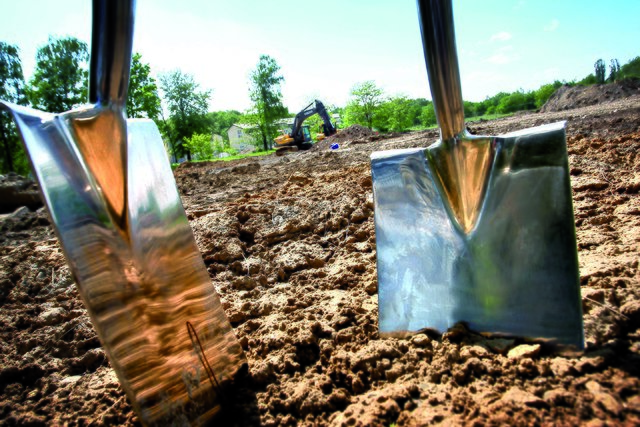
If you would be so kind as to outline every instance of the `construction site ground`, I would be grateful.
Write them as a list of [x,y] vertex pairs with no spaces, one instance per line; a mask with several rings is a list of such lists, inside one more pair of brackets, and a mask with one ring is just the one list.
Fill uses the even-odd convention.
[[[346,425],[350,426],[463,425],[585,425],[589,426],[640,425],[640,193],[640,96],[632,96],[620,100],[556,112],[520,114],[512,117],[469,124],[472,133],[493,135],[567,119],[568,148],[577,234],[586,346],[585,353],[573,356],[559,355],[544,345],[523,343],[520,339],[486,338],[458,326],[441,335],[420,334],[404,339],[381,339],[378,335],[376,248],[369,156],[373,151],[431,145],[437,138],[437,130],[380,136],[361,128],[352,128],[324,141],[309,151],[229,162],[182,164],[175,172],[178,188],[199,247],[213,283],[249,361],[249,373],[230,400],[228,423],[238,425]],[[45,211],[22,208],[0,219],[0,425],[134,425],[138,423],[97,338]],[[339,142],[340,149],[330,150],[331,142]]]

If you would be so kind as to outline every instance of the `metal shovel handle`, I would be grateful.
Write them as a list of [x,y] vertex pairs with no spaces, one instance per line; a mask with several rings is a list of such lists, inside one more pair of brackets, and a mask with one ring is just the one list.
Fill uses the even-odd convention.
[[464,114],[457,55],[456,50],[452,8],[451,0],[418,0],[417,4],[425,59],[428,73],[430,87],[438,123],[441,130],[441,136],[443,140],[450,139],[464,130]]
[[124,108],[126,102],[129,80],[134,26],[135,0],[93,0],[93,16],[89,87],[89,103],[103,105],[114,104]]

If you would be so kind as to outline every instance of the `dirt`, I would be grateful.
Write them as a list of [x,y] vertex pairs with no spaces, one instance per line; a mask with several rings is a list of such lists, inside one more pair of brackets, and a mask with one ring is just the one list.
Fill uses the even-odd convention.
[[338,130],[338,133],[329,137],[314,145],[310,150],[328,150],[333,145],[337,143],[339,147],[347,147],[352,144],[361,144],[379,140],[384,137],[366,127],[356,124],[343,129]]
[[[241,425],[518,425],[640,425],[640,275],[638,269],[640,247],[640,101],[634,97],[614,102],[548,114],[534,113],[469,125],[473,133],[496,134],[559,120],[567,120],[568,147],[578,241],[586,343],[585,353],[574,356],[559,355],[545,345],[525,343],[521,340],[487,338],[466,330],[461,324],[443,334],[419,334],[406,339],[379,339],[377,329],[376,251],[369,156],[372,151],[430,145],[437,137],[436,129],[369,141],[357,135],[334,151],[324,147],[280,157],[181,166],[174,172],[183,202],[212,281],[249,361],[250,371],[232,400],[230,424]],[[100,346],[44,210],[20,209],[0,219],[0,425],[137,425],[137,421]]]
[[627,79],[622,81],[608,84],[598,84],[586,86],[572,86],[564,85],[557,89],[556,91],[542,107],[540,112],[553,112],[567,110],[592,105],[597,105],[614,101],[625,98],[640,96],[640,80],[636,79]]

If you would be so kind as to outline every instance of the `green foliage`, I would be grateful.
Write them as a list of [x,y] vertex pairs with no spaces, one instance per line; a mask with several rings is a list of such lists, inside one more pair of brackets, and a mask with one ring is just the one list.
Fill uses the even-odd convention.
[[255,126],[254,138],[258,144],[261,140],[265,151],[271,147],[273,138],[277,137],[278,131],[275,121],[287,116],[288,112],[282,103],[282,96],[280,86],[284,79],[279,73],[280,67],[274,59],[267,55],[261,55],[256,67],[251,73],[249,94],[253,105],[251,111],[246,116],[246,122]]
[[523,90],[519,90],[501,98],[499,103],[495,110],[496,113],[505,114],[525,110],[531,110],[536,108],[535,101],[535,96],[534,92],[524,92]]
[[228,143],[229,141],[228,130],[232,125],[241,121],[242,113],[234,110],[211,112],[207,114],[207,122],[212,134],[222,136],[223,140]]
[[414,106],[409,99],[403,96],[396,96],[380,106],[375,122],[377,128],[382,131],[402,132],[408,130],[413,124],[415,113]]
[[157,120],[160,114],[161,103],[156,82],[154,78],[150,76],[150,66],[141,62],[141,54],[135,53],[132,58],[128,95],[126,107],[128,118],[147,118]]
[[464,116],[468,118],[476,116],[476,103],[475,103],[468,101],[463,101],[463,104]]
[[561,82],[556,80],[553,84],[547,84],[543,85],[537,90],[534,93],[535,104],[536,108],[541,108],[559,87],[560,87],[564,84]]
[[424,127],[431,127],[437,125],[437,121],[435,112],[434,103],[430,103],[422,108],[420,116],[420,120]]
[[604,62],[602,59],[598,59],[594,64],[594,73],[596,80],[597,83],[600,84],[605,83],[605,81],[606,67]]
[[596,84],[599,82],[594,74],[589,74],[583,79],[577,82],[578,85],[585,86]]
[[622,79],[636,78],[640,79],[640,56],[634,58],[627,63],[621,66],[620,70],[618,74],[619,78]]
[[[24,94],[24,80],[18,48],[4,42],[0,42],[0,99],[14,103],[21,104],[25,104],[26,100]],[[0,173],[15,172],[25,175],[29,172],[29,167],[27,158],[19,139],[16,127],[8,112],[0,111],[0,148],[2,151],[2,156],[0,166]]]
[[212,158],[214,154],[214,148],[211,139],[210,135],[204,134],[194,133],[191,137],[186,139],[184,143],[186,149],[192,153],[194,160],[208,160]]
[[47,45],[38,49],[36,57],[36,65],[34,73],[27,91],[28,98],[34,107],[43,110],[56,113],[64,112],[70,110],[75,106],[87,102],[88,82],[87,64],[89,57],[87,44],[73,37],[55,39],[50,37]]
[[607,80],[609,82],[614,82],[618,80],[619,73],[621,68],[617,59],[611,59],[609,68],[610,72],[609,76]]
[[185,144],[194,133],[206,133],[208,129],[206,115],[212,91],[198,91],[199,86],[191,75],[183,73],[179,70],[173,71],[160,76],[161,86],[170,115],[169,121],[163,120],[164,124],[161,127],[169,141],[171,152],[178,157],[186,154],[188,160],[191,160],[191,152]]
[[345,115],[345,120],[349,125],[356,123],[366,125],[369,129],[373,129],[373,123],[379,108],[383,101],[383,93],[382,89],[378,88],[373,81],[364,81],[366,82],[356,84],[351,91],[351,98],[346,108]]

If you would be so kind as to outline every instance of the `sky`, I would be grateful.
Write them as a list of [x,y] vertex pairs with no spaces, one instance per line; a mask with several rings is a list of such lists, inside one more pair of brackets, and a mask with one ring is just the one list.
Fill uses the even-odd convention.
[[[294,0],[138,0],[133,48],[151,68],[154,76],[177,69],[193,75],[201,89],[212,90],[210,109],[214,111],[233,109],[243,111],[250,107],[248,92],[250,74],[262,53],[273,57],[280,66],[284,81],[281,87],[285,106],[296,113],[314,99],[338,106],[345,106],[355,83],[372,80],[389,96],[403,95],[412,98],[431,98],[423,55],[415,1],[395,0],[334,0],[316,1]],[[463,99],[471,101],[480,101],[501,91],[532,90],[555,80],[578,80],[593,72],[593,63],[601,57],[607,64],[615,57],[621,65],[640,55],[640,0],[453,0],[454,16]],[[91,0],[0,0],[0,40],[19,46],[25,79],[31,79],[37,48],[46,44],[49,36],[72,36],[91,43]]]

